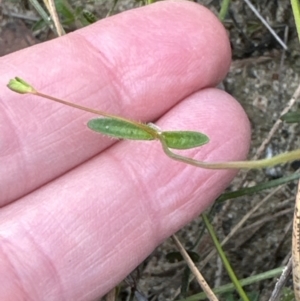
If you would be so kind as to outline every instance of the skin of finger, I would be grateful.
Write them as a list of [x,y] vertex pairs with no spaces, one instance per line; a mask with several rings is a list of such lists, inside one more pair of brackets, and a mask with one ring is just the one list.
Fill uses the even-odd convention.
[[[235,171],[205,170],[174,161],[164,155],[158,142],[140,142],[124,141],[113,146],[93,159],[31,194],[3,209],[0,213],[0,227],[1,247],[0,260],[6,268],[0,275],[0,300],[9,290],[15,298],[33,300],[94,300],[116,285],[143,260],[150,254],[157,245],[207,208],[229,183],[235,175]],[[192,95],[171,110],[157,122],[158,126],[170,130],[176,130],[180,127],[205,133],[210,137],[210,142],[204,146],[184,153],[199,160],[212,161],[241,160],[245,158],[249,147],[250,135],[249,122],[243,110],[232,97],[217,89],[206,89]]]
[[[230,63],[230,49],[225,30],[214,15],[202,6],[186,1],[164,1],[156,4],[123,13],[107,19],[58,39],[29,48],[0,59],[1,70],[0,84],[3,88],[11,77],[20,76],[43,92],[81,104],[133,119],[144,121],[155,120],[183,98],[204,87],[213,86],[225,76]],[[1,126],[0,139],[0,192],[0,207],[26,194],[80,164],[111,145],[113,141],[102,136],[95,136],[91,131],[87,131],[84,125],[93,115],[29,95],[18,95],[4,88],[0,90],[0,122]]]

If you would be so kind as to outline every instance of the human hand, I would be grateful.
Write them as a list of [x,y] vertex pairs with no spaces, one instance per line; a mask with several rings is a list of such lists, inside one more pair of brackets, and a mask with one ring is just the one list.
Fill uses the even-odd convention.
[[115,141],[88,130],[84,125],[93,115],[28,95],[17,95],[4,88],[10,78],[20,76],[45,93],[136,120],[153,121],[164,130],[197,130],[208,135],[211,141],[203,147],[187,151],[188,155],[200,160],[211,161],[239,160],[246,156],[250,139],[248,119],[239,104],[228,94],[213,87],[220,82],[228,70],[230,62],[230,47],[225,31],[217,19],[205,8],[190,2],[160,2],[153,5],[126,12],[65,36],[1,58],[0,130],[0,206],[0,263],[0,300],[92,300],[104,294],[117,284],[165,239],[205,210],[231,181],[236,171],[205,170],[173,161],[165,156],[158,142]]

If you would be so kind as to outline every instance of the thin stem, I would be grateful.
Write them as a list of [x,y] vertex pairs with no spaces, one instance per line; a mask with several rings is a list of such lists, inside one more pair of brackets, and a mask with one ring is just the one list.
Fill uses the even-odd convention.
[[296,160],[300,158],[300,149],[278,155],[271,158],[252,161],[243,161],[221,162],[206,162],[200,161],[177,154],[171,151],[166,144],[163,137],[160,135],[158,138],[162,145],[164,151],[166,155],[175,160],[178,161],[195,166],[207,169],[259,169],[285,163]]
[[249,301],[249,299],[244,291],[240,282],[236,276],[224,252],[222,248],[220,243],[217,238],[213,228],[206,215],[207,214],[201,214],[202,218],[205,225],[213,241],[215,247],[226,269],[228,274],[236,289],[242,300],[247,301]]
[[44,0],[44,2],[51,16],[55,26],[56,30],[58,36],[61,36],[65,34],[65,32],[59,20],[59,18],[56,9],[55,5],[54,0]]
[[145,124],[141,123],[128,119],[115,115],[107,113],[107,112],[99,110],[97,110],[83,106],[70,102],[42,93],[38,91],[35,91],[30,94],[32,94],[41,97],[46,98],[59,103],[81,110],[88,112],[106,117],[107,117],[118,120],[125,121],[134,125],[144,130],[150,134],[154,139],[158,139],[159,133],[153,128]]
[[[253,284],[269,279],[279,276],[283,271],[285,267],[280,267],[266,272],[254,275],[244,279],[240,280],[240,282],[243,286],[247,286]],[[215,294],[221,294],[230,292],[234,290],[234,287],[232,283],[228,283],[228,284],[223,285],[213,290]],[[177,300],[180,301],[191,301],[208,300],[203,292],[202,293],[198,293],[189,297],[183,299]]]
[[295,21],[299,42],[300,40],[300,5],[299,0],[291,0],[291,4],[292,8]]
[[48,15],[38,1],[39,0],[30,0],[31,5],[34,7],[43,20],[50,28],[55,34],[55,27],[54,29],[53,23],[50,19]]
[[141,123],[121,117],[116,115],[110,114],[104,111],[89,108],[70,102],[48,95],[42,93],[34,90],[31,94],[46,98],[65,105],[85,111],[95,114],[111,118],[118,120],[125,121],[134,125],[144,130],[150,134],[154,139],[158,139],[161,143],[164,151],[167,156],[177,161],[183,162],[191,165],[207,169],[259,169],[276,165],[288,162],[293,161],[300,158],[300,149],[280,154],[271,158],[251,161],[243,161],[221,162],[206,162],[200,161],[177,154],[171,151],[167,145],[163,136],[158,130],[145,124]]
[[300,301],[300,281],[299,277],[300,271],[300,254],[299,250],[300,238],[300,234],[299,230],[300,226],[300,214],[299,216],[300,208],[300,180],[298,183],[298,188],[294,212],[293,227],[292,249],[293,272],[293,279],[295,298],[296,301]]
[[225,18],[228,11],[231,0],[223,0],[221,6],[221,8],[219,14],[219,19],[223,22]]
[[250,1],[251,0],[244,0],[244,1],[249,7],[257,17],[264,25],[278,42],[283,48],[283,49],[288,50],[288,48],[284,42],[282,40],[276,33],[268,23],[261,15]]
[[292,259],[290,256],[290,258],[287,265],[286,266],[283,270],[280,277],[279,277],[277,282],[275,286],[271,296],[269,300],[267,301],[276,301],[280,299],[281,295],[282,292],[286,285],[286,284],[290,277],[290,275],[292,271]]
[[179,240],[176,236],[177,235],[172,235],[172,238],[177,248],[181,254],[190,269],[196,278],[199,284],[203,290],[206,294],[208,299],[212,301],[218,301],[217,297],[215,295],[200,272]]

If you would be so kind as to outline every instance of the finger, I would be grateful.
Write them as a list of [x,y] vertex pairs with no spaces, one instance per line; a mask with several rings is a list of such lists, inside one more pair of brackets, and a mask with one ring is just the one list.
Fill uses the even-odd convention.
[[[5,263],[5,276],[3,268],[1,273],[0,299],[24,299],[41,300],[50,295],[54,300],[95,300],[121,281],[124,277],[152,252],[156,246],[209,206],[233,178],[235,171],[220,171],[205,170],[174,161],[164,155],[159,144],[154,142],[132,142],[124,141],[113,146],[93,159],[23,199],[8,206],[0,213],[0,233],[2,250],[0,261]],[[249,124],[244,112],[238,104],[228,95],[216,89],[206,89],[192,95],[174,108],[158,121],[158,125],[165,129],[177,129],[178,124],[188,129],[204,132],[211,138],[210,143],[200,148],[189,151],[189,155],[199,160],[216,161],[244,159],[248,150],[250,137]]]
[[[230,61],[230,49],[225,30],[214,15],[202,6],[187,2],[161,2],[156,4],[128,12],[106,19],[86,28],[52,41],[35,46],[5,57],[1,59],[0,83],[4,86],[10,77],[20,76],[44,92],[95,108],[100,108],[114,114],[120,114],[126,117],[144,121],[155,120],[175,104],[188,95],[206,86],[212,86],[219,82],[227,72]],[[30,96],[18,95],[4,89],[0,89],[0,103],[2,107],[0,114],[1,131],[0,158],[0,178],[0,205],[3,205],[31,191],[80,164],[111,144],[113,141],[100,136],[96,137],[83,126],[92,115]]]

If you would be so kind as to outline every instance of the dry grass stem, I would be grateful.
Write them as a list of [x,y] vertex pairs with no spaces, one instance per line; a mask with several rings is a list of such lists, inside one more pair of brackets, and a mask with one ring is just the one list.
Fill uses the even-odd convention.
[[300,180],[298,184],[298,189],[296,199],[295,209],[294,214],[293,231],[292,244],[292,248],[293,270],[293,279],[295,298],[296,301],[300,301]]
[[183,257],[185,261],[201,287],[207,296],[210,301],[218,301],[218,299],[213,292],[201,274],[188,254],[183,246],[175,235],[172,235],[172,238],[176,246]]
[[280,38],[268,23],[265,19],[257,10],[249,0],[244,0],[244,1],[258,18],[270,32],[278,42],[283,48],[283,49],[288,50],[288,48],[287,46]]
[[44,0],[45,5],[47,8],[49,12],[54,23],[55,29],[56,27],[56,31],[59,37],[65,34],[65,32],[59,20],[59,18],[56,9],[55,5],[54,0]]
[[115,301],[116,299],[116,288],[113,288],[112,290],[107,293],[105,297],[105,301]]
[[275,301],[279,299],[281,291],[282,291],[286,284],[288,280],[292,270],[292,258],[290,258],[286,267],[283,271],[275,286],[269,301]]

